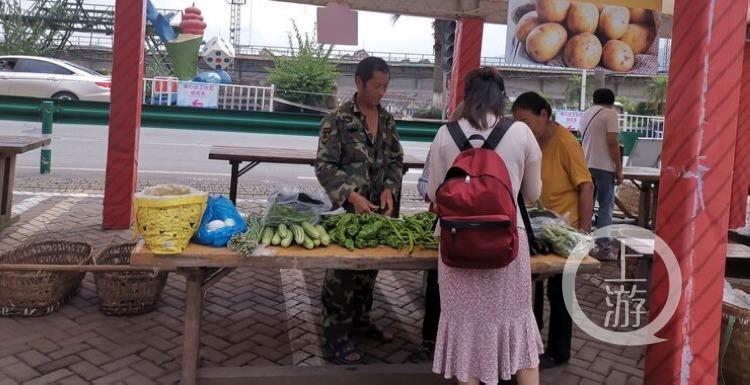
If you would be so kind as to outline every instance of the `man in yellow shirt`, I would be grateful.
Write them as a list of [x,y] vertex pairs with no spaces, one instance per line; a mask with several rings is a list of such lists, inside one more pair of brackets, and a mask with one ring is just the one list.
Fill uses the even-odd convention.
[[[525,123],[531,128],[542,150],[542,184],[541,203],[548,209],[567,219],[572,226],[587,232],[591,230],[594,185],[581,147],[574,136],[566,129],[551,119],[552,113],[550,104],[538,93],[528,92],[517,97],[512,107],[512,111],[515,119]],[[572,319],[565,306],[562,290],[562,275],[548,279],[547,294],[550,304],[550,323],[547,352],[540,357],[540,369],[547,368],[565,363],[570,359],[572,331]],[[541,328],[541,315],[536,315]]]

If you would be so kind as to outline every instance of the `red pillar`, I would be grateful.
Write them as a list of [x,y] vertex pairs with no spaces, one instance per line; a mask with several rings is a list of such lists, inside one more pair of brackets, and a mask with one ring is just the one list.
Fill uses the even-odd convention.
[[145,19],[145,0],[117,0],[115,11],[112,84],[106,177],[103,216],[103,229],[126,229],[130,227],[133,218],[132,199],[137,183],[137,166],[142,97],[142,79],[144,59]]
[[[716,384],[723,282],[729,218],[730,188],[734,159],[741,79],[748,0],[675,0],[671,66],[669,74],[666,121],[656,233],[671,247],[680,263],[683,285],[678,309],[665,328],[656,335],[667,340],[647,347],[644,383],[649,384]],[[653,293],[651,299],[651,319],[660,312],[667,298],[668,283],[666,268],[658,257],[653,268]]]
[[456,107],[464,98],[464,77],[470,71],[479,67],[481,62],[481,53],[483,34],[484,21],[480,18],[460,18],[457,23],[456,30],[456,38],[454,52],[454,63],[452,68],[450,86],[450,97],[448,105],[448,111],[451,115]]
[[[746,222],[748,191],[748,187],[750,180],[750,154],[745,150],[735,151],[735,160],[734,173],[732,185],[732,193],[730,213],[730,221],[729,228],[733,229],[745,226]],[[747,149],[750,144],[750,43],[745,42],[744,62],[742,76],[741,93],[739,115],[737,131],[736,148],[741,149]]]

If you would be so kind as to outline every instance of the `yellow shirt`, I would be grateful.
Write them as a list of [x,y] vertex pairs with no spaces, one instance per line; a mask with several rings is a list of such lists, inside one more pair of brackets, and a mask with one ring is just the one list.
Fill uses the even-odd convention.
[[556,131],[542,149],[542,164],[541,168],[542,190],[540,199],[545,208],[567,217],[572,226],[577,227],[579,218],[579,197],[578,188],[581,184],[592,181],[591,175],[587,167],[585,157],[582,149],[575,137],[562,126],[557,125]]

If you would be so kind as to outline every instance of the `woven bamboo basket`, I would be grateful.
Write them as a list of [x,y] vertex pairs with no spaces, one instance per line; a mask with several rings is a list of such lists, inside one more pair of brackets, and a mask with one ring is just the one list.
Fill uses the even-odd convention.
[[198,227],[207,203],[207,193],[182,185],[160,185],[144,189],[135,195],[136,229],[143,237],[149,248],[156,254],[176,254],[182,252],[187,246]]
[[[744,309],[727,303],[723,303],[722,312],[722,349],[726,341],[726,349],[721,356],[720,377],[719,384],[726,385],[743,385],[750,384],[750,309]],[[733,284],[733,288],[738,288],[746,292],[750,293],[750,285]],[[730,332],[728,328],[731,319],[733,324]]]
[[[167,281],[168,273],[164,272],[157,273],[147,270],[130,272],[95,272],[95,280],[97,291],[100,301],[100,310],[106,315],[135,315],[147,313],[156,309],[163,289]],[[136,243],[129,243],[110,247],[104,250],[97,256],[96,265],[129,265],[131,253]]]
[[618,187],[617,192],[617,197],[620,201],[631,214],[637,217],[639,214],[640,199],[640,195],[641,191],[635,185],[630,182],[626,182]]
[[[85,275],[85,272],[46,272],[41,265],[39,272],[20,272],[12,271],[0,272],[0,315],[11,316],[39,316],[48,314],[56,311],[70,299],[75,296]],[[81,242],[59,241],[45,241],[26,244],[0,256],[0,264],[32,264],[85,265],[91,262],[91,245]]]

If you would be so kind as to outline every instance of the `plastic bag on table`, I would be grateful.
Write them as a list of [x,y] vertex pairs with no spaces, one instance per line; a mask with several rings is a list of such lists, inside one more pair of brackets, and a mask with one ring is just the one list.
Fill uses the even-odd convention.
[[247,224],[234,205],[229,199],[223,196],[209,196],[206,208],[203,215],[200,225],[194,239],[197,243],[217,247],[225,247],[233,235],[247,231]]
[[594,246],[594,239],[590,236],[580,232],[569,225],[568,220],[564,217],[537,216],[530,218],[532,228],[537,237],[549,245],[553,252],[564,257],[568,257],[578,244],[583,242],[588,251]]
[[321,215],[328,214],[332,205],[329,199],[319,194],[303,192],[300,187],[293,187],[285,186],[277,189],[270,195],[264,216],[266,226],[277,226],[282,223],[287,224],[300,224],[304,222],[315,224],[319,223]]

